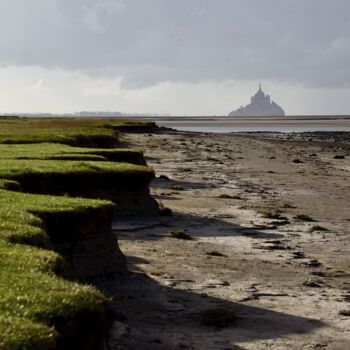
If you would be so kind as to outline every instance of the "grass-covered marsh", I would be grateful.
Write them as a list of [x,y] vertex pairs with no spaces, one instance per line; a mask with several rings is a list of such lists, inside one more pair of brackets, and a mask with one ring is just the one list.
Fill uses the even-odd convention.
[[[88,139],[91,135],[90,131],[95,130],[98,134],[103,128],[107,133],[113,132],[113,126],[116,122],[108,124],[104,121],[88,120],[83,119],[80,124],[74,119],[32,119],[20,119],[0,120],[6,126],[4,130],[0,130],[0,188],[18,190],[22,189],[24,192],[79,195],[83,195],[83,191],[90,187],[94,189],[101,187],[105,189],[109,187],[139,190],[146,187],[153,177],[153,170],[142,165],[145,164],[142,152],[134,149],[117,149],[72,147],[68,145],[57,143],[32,143],[26,144],[28,138],[21,139],[23,131],[30,132],[32,126],[36,126],[36,133],[46,137],[48,131],[55,137],[60,134],[61,128],[65,127],[65,132],[70,133],[81,128],[89,128],[85,135]],[[4,132],[15,140],[19,136],[20,144],[1,144],[1,136]],[[107,124],[112,128],[106,128]]]
[[45,223],[39,218],[47,214],[71,213],[76,216],[83,213],[88,213],[93,214],[103,210],[111,210],[113,206],[112,202],[88,199],[59,197],[43,195],[35,195],[10,191],[0,190],[0,239],[5,239],[11,242],[29,244],[47,248],[51,247],[50,239],[45,231]]
[[[97,229],[108,230],[115,207],[112,202],[79,198],[69,198],[70,195],[84,197],[90,190],[98,197],[105,197],[99,190],[103,190],[107,193],[116,189],[139,192],[147,188],[154,175],[153,170],[145,166],[142,152],[130,149],[112,149],[118,142],[118,128],[122,125],[139,128],[143,124],[113,120],[102,120],[71,118],[0,118],[0,343],[0,349],[34,349],[85,348],[98,345],[84,343],[93,334],[100,340],[109,324],[106,304],[109,300],[93,287],[68,281],[58,276],[65,268],[66,262],[62,256],[53,251],[56,243],[75,242],[84,231]],[[83,222],[83,232],[77,227]],[[65,194],[58,197],[46,194]],[[87,146],[96,148],[81,148]]]
[[24,159],[49,160],[77,160],[110,161],[124,161],[137,164],[143,164],[142,152],[134,149],[118,148],[108,149],[92,148],[72,147],[64,144],[46,143],[39,143],[35,144],[0,144],[0,159],[19,159],[26,160]]
[[119,119],[68,118],[8,118],[0,117],[0,143],[10,144],[27,143],[40,143],[44,142],[69,144],[75,146],[84,146],[111,147],[115,146],[118,140],[117,131],[127,127],[128,130],[154,127],[154,123],[150,122],[135,121]]
[[6,159],[0,159],[0,178],[10,180],[18,181],[25,192],[59,194],[67,193],[73,195],[82,195],[84,190],[102,188],[132,190],[138,191],[144,189],[152,179],[154,175],[153,169],[147,167],[128,163],[111,162],[103,161],[72,161],[56,160]]
[[83,123],[73,120],[62,120],[58,121],[51,118],[48,119],[44,118],[21,118],[14,120],[0,120],[0,143],[9,144],[32,143],[52,142],[61,143],[78,146],[89,146],[93,145],[105,147],[111,147],[116,145],[118,139],[114,130],[103,127],[97,127],[90,123]]
[[87,315],[97,314],[101,312],[107,299],[100,293],[93,288],[68,281],[56,276],[55,272],[61,269],[63,262],[61,257],[56,253],[48,249],[52,246],[50,238],[45,230],[45,222],[42,218],[45,214],[68,213],[78,217],[80,213],[88,213],[93,216],[95,211],[112,210],[114,206],[111,202],[86,199],[57,197],[41,195],[34,195],[0,190],[0,266],[1,270],[0,279],[0,348],[26,349],[43,347],[48,348],[54,348],[59,336],[60,328],[66,319],[72,321],[83,312]]

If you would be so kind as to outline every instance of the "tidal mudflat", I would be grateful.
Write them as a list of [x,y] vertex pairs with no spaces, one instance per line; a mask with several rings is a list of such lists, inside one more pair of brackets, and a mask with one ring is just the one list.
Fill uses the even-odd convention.
[[[277,134],[270,133],[244,134],[214,134],[168,131],[155,134],[126,134],[128,142],[145,152],[147,163],[155,169],[156,175],[150,191],[162,207],[171,209],[172,215],[158,218],[117,221],[113,229],[118,233],[120,248],[127,257],[131,274],[115,281],[105,282],[103,288],[115,297],[115,309],[119,318],[112,332],[115,340],[111,345],[117,349],[345,349],[350,347],[350,164],[350,145],[347,133]],[[204,325],[202,317],[203,311],[218,308],[233,312],[236,319],[225,327]],[[186,232],[190,239],[176,238],[168,232]]]

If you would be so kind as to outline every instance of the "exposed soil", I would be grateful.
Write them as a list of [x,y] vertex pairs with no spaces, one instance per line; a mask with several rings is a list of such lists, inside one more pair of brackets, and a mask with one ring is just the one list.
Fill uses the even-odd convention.
[[[350,349],[350,146],[340,138],[319,137],[315,134],[213,134],[174,132],[170,131],[158,134],[126,135],[134,146],[144,150],[148,165],[154,167],[157,177],[152,184],[151,192],[161,205],[172,210],[173,215],[146,219],[118,219],[114,225],[121,249],[127,257],[130,274],[110,281],[99,282],[101,287],[115,297],[114,308],[117,320],[113,329],[111,345],[113,349],[328,349]],[[205,326],[201,322],[200,311],[219,307],[233,311],[238,318],[228,327]],[[169,237],[167,231],[183,230],[192,236],[193,240],[183,240]],[[303,221],[295,218],[297,214],[309,215],[314,221]],[[170,189],[173,184],[182,186],[183,190]],[[263,218],[262,210],[270,212],[264,215],[278,218]],[[231,198],[219,198],[223,194],[237,197]]]

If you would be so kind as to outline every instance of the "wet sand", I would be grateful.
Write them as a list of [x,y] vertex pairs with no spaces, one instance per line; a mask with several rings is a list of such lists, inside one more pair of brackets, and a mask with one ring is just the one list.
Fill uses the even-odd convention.
[[[155,169],[157,177],[152,184],[151,192],[161,205],[172,210],[173,215],[156,218],[118,221],[114,226],[123,253],[127,256],[130,275],[110,281],[101,282],[101,286],[115,297],[114,310],[118,319],[112,331],[113,339],[111,346],[116,349],[350,349],[350,146],[346,133],[333,138],[330,134],[210,134],[167,131],[159,134],[125,135],[130,144],[145,151],[148,164]],[[205,326],[201,323],[200,312],[206,309],[220,307],[233,311],[238,319],[227,328]],[[168,236],[167,231],[183,230],[192,236],[193,240],[180,240]],[[280,214],[278,218],[263,218],[263,211]],[[308,215],[313,221],[297,220],[297,214]],[[184,190],[172,190],[171,185],[180,185]],[[223,256],[212,256],[213,251],[218,252]],[[235,198],[220,198],[224,194]]]

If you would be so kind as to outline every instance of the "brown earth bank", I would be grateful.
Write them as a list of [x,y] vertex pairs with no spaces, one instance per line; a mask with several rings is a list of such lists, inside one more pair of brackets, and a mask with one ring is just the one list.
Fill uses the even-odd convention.
[[[126,255],[130,274],[122,277],[98,282],[98,286],[114,298],[113,307],[116,319],[111,336],[111,348],[119,349],[350,349],[350,181],[350,155],[349,134],[316,133],[298,134],[251,133],[243,134],[211,134],[168,131],[155,134],[126,134],[127,139],[133,146],[144,150],[148,165],[154,168],[157,176],[151,184],[151,193],[163,207],[170,208],[174,215],[149,218],[117,219],[112,228],[118,236],[121,250]],[[234,312],[237,319],[226,327],[205,325],[200,312],[213,308],[221,308]],[[189,240],[173,238],[166,233],[179,230],[191,235]]]

